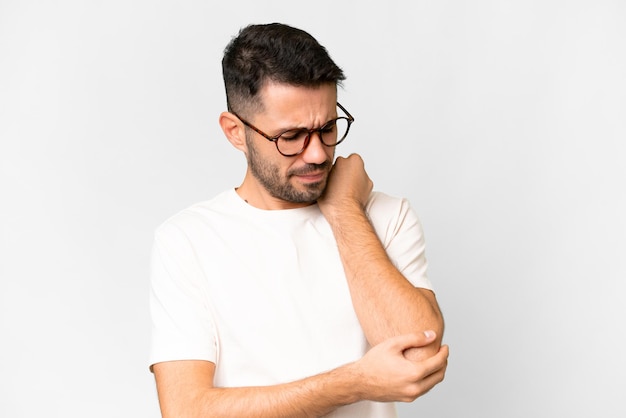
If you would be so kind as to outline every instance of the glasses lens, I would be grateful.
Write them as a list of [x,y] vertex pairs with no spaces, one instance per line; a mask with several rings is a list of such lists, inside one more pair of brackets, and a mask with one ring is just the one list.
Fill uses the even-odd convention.
[[[283,133],[278,138],[276,143],[280,152],[285,155],[295,155],[301,152],[305,146],[307,136],[309,135],[309,131],[305,129],[294,129]],[[339,119],[329,122],[317,131],[321,136],[322,142],[327,146],[335,146],[344,139],[348,132],[349,124],[347,118],[339,118]]]
[[322,139],[323,143],[328,146],[332,146],[336,145],[344,139],[347,134],[348,130],[348,120],[344,118],[340,118],[336,120],[331,122],[330,122],[323,127],[321,131]]
[[308,132],[307,130],[303,129],[296,129],[284,132],[277,140],[277,145],[281,153],[288,155],[296,154],[300,152],[304,146]]

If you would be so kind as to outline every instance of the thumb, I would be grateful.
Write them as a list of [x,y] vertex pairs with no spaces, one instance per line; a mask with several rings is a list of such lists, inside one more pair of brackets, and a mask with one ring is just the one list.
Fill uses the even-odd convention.
[[404,351],[410,348],[416,347],[420,347],[425,346],[434,341],[436,337],[436,333],[432,330],[428,330],[423,332],[414,334],[408,334],[396,336],[389,339],[388,341],[393,349],[400,351]]

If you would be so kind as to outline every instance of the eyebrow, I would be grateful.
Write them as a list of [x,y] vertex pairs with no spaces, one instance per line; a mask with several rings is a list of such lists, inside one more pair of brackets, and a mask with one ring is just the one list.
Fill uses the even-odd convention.
[[329,119],[318,127],[314,128],[304,127],[295,127],[278,130],[278,133],[272,136],[274,136],[279,135],[285,132],[295,130],[306,130],[319,129],[321,128],[330,122],[335,120],[339,118],[339,115],[337,115]]

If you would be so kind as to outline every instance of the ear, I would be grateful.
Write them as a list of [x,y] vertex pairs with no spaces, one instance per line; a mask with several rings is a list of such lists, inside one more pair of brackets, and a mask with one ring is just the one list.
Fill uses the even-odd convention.
[[226,137],[233,146],[245,153],[247,152],[245,137],[245,127],[236,116],[229,112],[221,112],[219,119],[219,123]]

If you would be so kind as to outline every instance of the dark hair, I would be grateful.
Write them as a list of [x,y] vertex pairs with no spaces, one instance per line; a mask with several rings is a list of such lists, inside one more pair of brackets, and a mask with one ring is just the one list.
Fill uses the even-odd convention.
[[269,81],[297,86],[314,87],[327,83],[340,84],[345,78],[342,70],[333,61],[324,47],[305,31],[282,24],[274,23],[263,25],[250,25],[240,30],[238,35],[232,39],[225,49],[222,66],[228,109],[243,114],[254,109],[263,108],[259,93],[265,83]]

